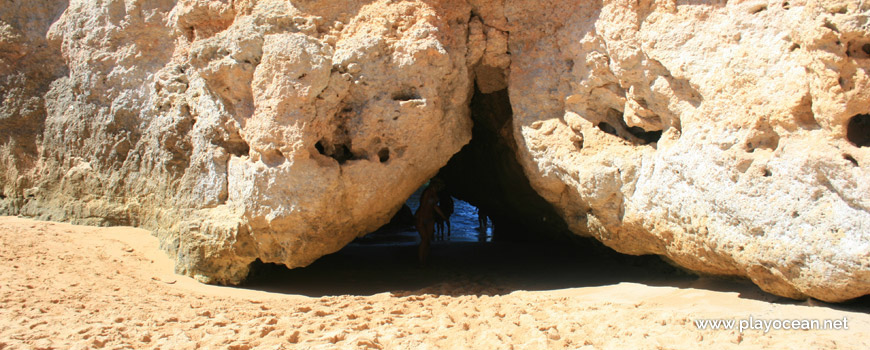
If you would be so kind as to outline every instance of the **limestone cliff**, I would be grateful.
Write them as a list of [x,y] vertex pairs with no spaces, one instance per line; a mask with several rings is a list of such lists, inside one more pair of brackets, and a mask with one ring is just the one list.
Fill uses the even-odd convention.
[[592,237],[627,254],[658,254],[699,273],[748,277],[764,289],[782,296],[840,301],[870,293],[870,77],[870,5],[860,1],[772,0],[439,1],[129,0],[0,2],[0,212],[93,224],[133,224],[153,229],[177,262],[177,270],[207,282],[237,283],[254,259],[301,267],[387,222],[411,192],[437,172],[471,137],[470,105],[475,88],[484,95],[507,89],[512,115],[500,142],[511,144],[530,184],[555,210],[575,234]]

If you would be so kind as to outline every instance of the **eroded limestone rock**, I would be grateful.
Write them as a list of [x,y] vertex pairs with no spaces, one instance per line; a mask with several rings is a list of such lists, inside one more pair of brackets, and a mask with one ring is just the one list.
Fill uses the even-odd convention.
[[[836,302],[870,293],[870,149],[847,141],[846,134],[849,119],[870,109],[868,92],[870,60],[863,48],[870,36],[869,7],[858,8],[858,1],[711,1],[688,5],[666,1],[612,2],[597,6],[580,2],[566,11],[572,16],[538,24],[538,30],[510,28],[512,63],[509,83],[514,111],[515,133],[523,163],[535,189],[558,208],[574,232],[591,235],[620,252],[632,254],[658,254],[699,273],[746,276],[770,293],[796,298],[808,296]],[[565,24],[547,37],[526,40],[523,34],[550,30],[557,23]]]
[[0,212],[93,224],[131,224],[152,228],[176,259],[179,271],[209,282],[234,283],[245,277],[248,264],[256,259],[301,267],[389,221],[411,192],[439,170],[470,138],[469,104],[475,87],[484,95],[508,89],[513,117],[501,136],[515,143],[517,157],[533,188],[554,207],[575,234],[594,237],[624,254],[658,254],[699,273],[748,277],[764,289],[779,295],[839,301],[870,293],[870,151],[866,116],[870,111],[870,6],[858,1],[789,0],[707,1],[640,0],[575,1],[354,1],[205,0],[5,1],[0,3]]
[[[3,55],[6,65],[28,66],[28,40],[56,43],[56,59],[70,68],[68,74],[38,82],[32,95],[45,100],[46,111],[34,117],[13,110],[4,113],[4,135],[20,123],[39,127],[6,137],[4,162],[25,163],[9,167],[0,180],[4,187],[3,212],[96,224],[139,224],[156,230],[165,248],[177,257],[177,270],[208,282],[236,283],[246,276],[248,265],[256,259],[301,267],[386,223],[415,189],[435,173],[471,138],[468,108],[470,85],[464,39],[467,26],[447,23],[467,23],[468,10],[443,13],[422,2],[327,3],[272,1],[114,1],[88,1],[54,2],[54,17],[39,18],[44,28],[31,37],[15,34],[37,23],[13,21],[30,7],[4,3]],[[39,151],[14,148],[35,138],[39,138]],[[5,94],[16,103],[27,102],[13,91]]]

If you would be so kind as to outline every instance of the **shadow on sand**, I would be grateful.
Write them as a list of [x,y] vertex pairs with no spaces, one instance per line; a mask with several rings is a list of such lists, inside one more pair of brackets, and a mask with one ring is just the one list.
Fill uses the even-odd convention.
[[243,287],[271,292],[299,294],[315,297],[331,295],[370,295],[385,292],[402,294],[475,295],[502,295],[518,290],[545,290],[604,285],[628,281],[646,282],[663,277],[687,282],[695,277],[681,273],[654,256],[636,257],[615,255],[603,256],[548,242],[442,242],[433,242],[429,263],[423,266],[417,263],[417,243],[401,242],[386,244],[350,244],[339,252],[323,257],[306,268],[290,269],[272,264],[257,264],[251,276]]
[[243,288],[277,293],[305,295],[312,297],[339,295],[351,295],[364,296],[387,292],[400,296],[426,294],[458,296],[467,295],[501,295],[521,290],[538,291],[601,286],[629,282],[661,287],[694,288],[723,292],[738,293],[740,298],[785,304],[815,305],[860,312],[870,312],[870,298],[861,298],[848,303],[835,305],[812,301],[796,301],[765,293],[749,281],[698,277],[671,266],[655,256],[629,256],[616,253],[600,247],[581,247],[551,242],[433,242],[429,264],[421,266],[416,263],[416,243],[392,240],[386,243],[351,244],[340,251],[322,258],[306,268],[288,269],[280,265],[258,263]]

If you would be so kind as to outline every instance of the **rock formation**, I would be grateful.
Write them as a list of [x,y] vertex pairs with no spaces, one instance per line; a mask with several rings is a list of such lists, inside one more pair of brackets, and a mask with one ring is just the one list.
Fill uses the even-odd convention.
[[[4,15],[4,64],[28,67],[41,79],[51,65],[31,61],[19,46],[45,47],[56,55],[37,52],[63,73],[28,84],[19,97],[15,86],[4,91],[4,100],[46,106],[27,114],[19,109],[3,113],[4,148],[2,184],[5,212],[94,224],[135,224],[155,229],[166,250],[177,256],[177,270],[207,282],[238,283],[255,259],[296,267],[305,265],[387,222],[412,192],[436,172],[471,138],[468,110],[470,83],[466,62],[465,27],[451,26],[469,11],[444,14],[424,4],[383,2],[362,6],[350,1],[329,3],[272,1],[71,1],[64,10],[59,1],[43,1],[57,9],[43,17],[18,19],[32,10],[13,3],[3,4]],[[18,33],[39,23],[37,34]],[[4,111],[18,106],[4,102]]]
[[[591,235],[617,251],[632,254],[659,254],[684,267],[705,274],[745,276],[770,293],[796,298],[809,296],[834,302],[870,293],[870,150],[847,138],[851,117],[870,111],[868,68],[870,64],[870,7],[858,8],[858,1],[639,1],[612,1],[599,8],[581,3],[569,10],[540,9],[567,16],[552,22],[512,23],[527,29],[510,28],[512,60],[509,83],[514,114],[514,129],[522,163],[538,193],[556,206],[574,232]],[[512,33],[547,33],[526,41]]]
[[387,222],[410,194],[436,172],[471,139],[470,105],[475,88],[482,94],[507,93],[513,115],[499,134],[512,148],[530,184],[575,234],[596,238],[617,251],[630,254],[657,254],[698,273],[748,277],[766,291],[783,296],[840,301],[870,293],[870,116],[870,5],[859,1],[785,0],[617,0],[521,1],[461,0],[374,1],[194,0],[0,1],[0,213],[104,225],[138,225],[153,229],[177,262],[177,270],[211,283],[238,283],[254,259],[301,267]]

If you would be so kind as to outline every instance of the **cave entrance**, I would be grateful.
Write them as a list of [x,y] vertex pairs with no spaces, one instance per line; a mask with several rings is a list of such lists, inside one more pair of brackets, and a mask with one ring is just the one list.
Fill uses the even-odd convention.
[[[493,238],[493,220],[485,215],[480,215],[479,208],[464,200],[457,198],[454,192],[442,191],[440,201],[449,201],[451,209],[449,219],[449,223],[445,222],[436,224],[435,240],[446,242],[491,242]],[[418,234],[415,227],[413,214],[418,210],[422,193],[429,184],[428,182],[413,193],[406,201],[404,206],[391,222],[380,230],[371,234],[376,237],[380,234],[405,236],[410,235],[413,240],[417,240]],[[408,241],[409,237],[405,237],[404,241]],[[449,210],[442,206],[443,211]],[[484,219],[486,224],[481,224]]]
[[491,233],[493,241],[522,241],[557,240],[576,242],[575,236],[568,229],[567,225],[550,204],[540,197],[532,187],[517,159],[517,148],[513,135],[513,114],[507,89],[485,93],[476,88],[470,106],[473,123],[472,140],[443,167],[437,176],[446,182],[448,192],[454,197],[481,209],[492,221]]
[[[569,231],[567,225],[550,204],[537,194],[526,177],[517,159],[517,148],[513,136],[513,115],[507,88],[485,93],[476,88],[470,104],[470,112],[473,123],[472,138],[439,172],[435,177],[447,185],[441,194],[452,200],[454,210],[450,218],[451,225],[449,238],[439,239],[440,235],[436,232],[436,240],[447,242],[501,242],[556,241],[561,244],[588,244],[589,240],[581,239]],[[422,186],[406,201],[405,205],[388,225],[359,241],[378,241],[391,240],[405,242],[419,239],[414,227],[413,216],[419,206],[420,196],[427,184]]]
[[[387,292],[396,293],[454,295],[497,295],[519,290],[546,290],[612,284],[626,281],[645,282],[658,278],[674,280],[675,269],[654,256],[630,256],[618,254],[594,240],[573,235],[551,205],[534,191],[517,160],[513,135],[512,112],[507,89],[484,93],[477,89],[471,101],[471,115],[474,123],[471,141],[444,166],[436,177],[442,180],[454,201],[455,210],[451,217],[452,233],[449,240],[435,240],[432,244],[428,264],[418,265],[417,249],[419,238],[413,223],[413,213],[419,204],[419,197],[425,185],[409,198],[390,223],[378,230],[356,240],[338,252],[323,257],[308,267],[290,270],[278,265],[256,264],[246,286],[255,289],[313,296],[348,294],[365,295]],[[492,224],[486,231],[478,229],[478,207],[488,214]],[[684,274],[676,279],[693,279]]]

